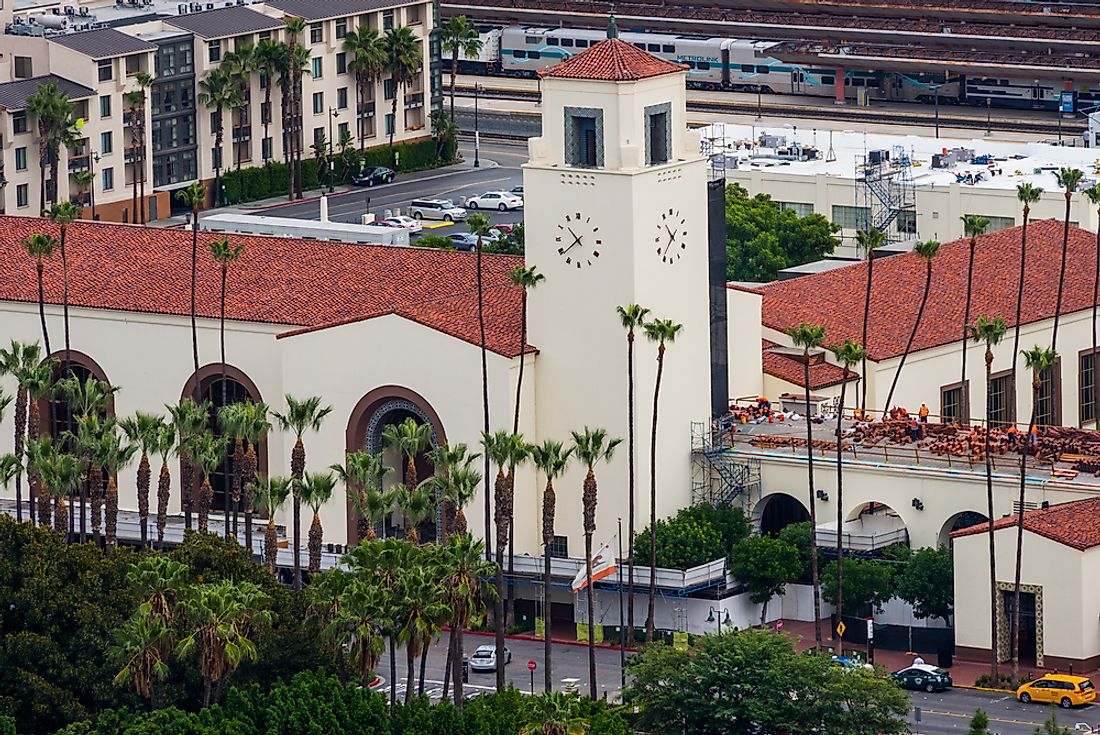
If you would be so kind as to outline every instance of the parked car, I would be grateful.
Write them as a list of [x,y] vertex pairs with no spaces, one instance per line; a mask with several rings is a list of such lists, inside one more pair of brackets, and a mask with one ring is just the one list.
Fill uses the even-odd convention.
[[411,232],[420,232],[422,229],[422,224],[419,220],[406,216],[394,216],[383,220],[395,227],[409,230]]
[[942,691],[952,686],[952,678],[945,670],[926,664],[916,664],[890,674],[890,678],[894,679],[904,688],[929,692]]
[[[496,671],[496,650],[494,645],[483,645],[476,648],[469,660],[469,668],[473,671]],[[511,652],[506,646],[503,652],[504,666],[511,662]]]
[[409,207],[410,215],[416,219],[432,219],[452,222],[466,218],[467,214],[465,209],[454,205],[450,200],[436,199],[421,199],[412,201]]
[[352,176],[351,180],[353,184],[360,186],[366,186],[370,187],[379,184],[387,184],[392,182],[396,178],[396,173],[392,169],[385,167],[378,166],[364,168]]
[[515,210],[523,207],[524,203],[522,197],[505,191],[491,191],[480,195],[467,198],[465,207],[475,210],[480,208],[489,209],[496,209],[500,211]]
[[469,251],[475,249],[477,244],[477,237],[469,233],[452,233],[447,236],[455,248],[459,250]]
[[524,187],[522,185],[513,187],[510,191],[513,194],[522,198],[524,195]]
[[493,225],[493,230],[496,230],[501,236],[510,235],[514,230],[514,225],[505,223],[502,223]]
[[1096,697],[1096,691],[1091,681],[1084,677],[1061,674],[1047,674],[1021,686],[1016,691],[1016,697],[1021,702],[1057,703],[1061,707],[1066,709],[1092,703]]

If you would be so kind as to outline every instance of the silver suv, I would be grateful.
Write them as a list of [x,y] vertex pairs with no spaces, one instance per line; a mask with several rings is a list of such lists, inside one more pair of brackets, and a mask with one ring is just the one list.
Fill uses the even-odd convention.
[[410,215],[416,219],[432,219],[452,222],[466,218],[467,214],[465,209],[454,205],[450,200],[428,199],[412,201],[409,207]]

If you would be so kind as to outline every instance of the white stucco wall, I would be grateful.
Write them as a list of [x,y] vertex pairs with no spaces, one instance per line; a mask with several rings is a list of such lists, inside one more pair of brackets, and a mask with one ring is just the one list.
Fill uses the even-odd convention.
[[727,287],[728,340],[729,352],[729,395],[731,400],[740,397],[761,395],[766,378],[762,372],[762,353],[760,349],[762,328],[760,319],[762,298],[760,294]]

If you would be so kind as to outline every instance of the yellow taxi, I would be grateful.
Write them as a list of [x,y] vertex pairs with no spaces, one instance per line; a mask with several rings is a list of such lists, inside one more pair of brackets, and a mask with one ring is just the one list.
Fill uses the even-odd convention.
[[1037,702],[1042,703],[1055,703],[1064,708],[1091,704],[1096,699],[1096,691],[1091,681],[1083,677],[1061,674],[1047,674],[1019,687],[1016,692],[1016,698],[1023,703]]

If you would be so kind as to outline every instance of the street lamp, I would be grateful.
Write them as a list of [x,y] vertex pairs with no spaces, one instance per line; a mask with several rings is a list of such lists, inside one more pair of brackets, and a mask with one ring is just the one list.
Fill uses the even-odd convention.
[[[720,627],[724,624],[727,626],[731,625],[730,615],[728,610],[725,611],[724,621],[721,619],[722,609],[718,608],[710,607],[708,618],[706,620],[707,623],[716,623],[716,632],[720,635],[722,631]],[[716,617],[715,613],[719,613]]]
[[475,157],[473,167],[478,168],[480,167],[479,155],[479,102],[480,84],[475,83],[474,97],[475,99],[474,121],[475,125]]
[[329,139],[328,164],[328,180],[329,186],[328,190],[330,194],[334,192],[334,174],[333,131],[333,120],[339,116],[339,110],[335,107],[330,107],[329,111],[328,126]]

